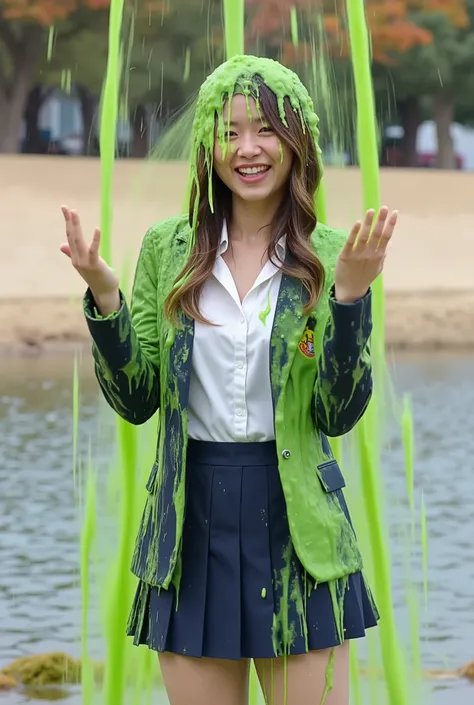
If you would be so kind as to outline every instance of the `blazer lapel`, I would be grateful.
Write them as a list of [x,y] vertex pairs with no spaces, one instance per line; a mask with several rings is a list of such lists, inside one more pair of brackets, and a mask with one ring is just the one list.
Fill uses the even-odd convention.
[[[298,279],[283,273],[280,285],[270,342],[270,374],[274,409],[276,409],[281,393],[287,382],[292,362],[300,339],[303,334],[307,316],[303,312],[306,296],[306,291]],[[291,255],[287,252],[286,263],[291,263]]]
[[[270,341],[270,374],[274,409],[277,406],[281,392],[287,383],[292,361],[305,326],[307,317],[303,311],[307,292],[298,280],[291,276],[283,273],[280,285]],[[195,326],[193,320],[183,314],[180,319],[180,325],[171,331],[170,360],[170,378],[176,380],[177,386],[175,390],[180,408],[185,409],[188,405],[191,368]],[[189,232],[188,226],[175,238],[170,269],[173,273],[171,283],[186,262],[186,248]],[[291,263],[291,255],[287,252],[286,262]]]
[[[194,320],[182,314],[179,318],[179,325],[169,330],[170,340],[170,380],[175,380],[176,385],[174,391],[178,398],[178,404],[181,409],[186,409],[188,405],[194,336]],[[186,261],[186,251],[189,232],[189,226],[187,226],[175,237],[170,269],[173,273],[170,282],[170,287]]]

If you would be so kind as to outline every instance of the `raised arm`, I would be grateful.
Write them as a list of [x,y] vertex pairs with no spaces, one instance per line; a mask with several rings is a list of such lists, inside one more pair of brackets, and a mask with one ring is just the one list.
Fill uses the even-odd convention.
[[382,271],[387,247],[395,227],[398,214],[394,211],[389,218],[388,208],[382,207],[374,224],[375,211],[368,211],[363,222],[357,222],[349,234],[336,263],[334,279],[329,301],[329,316],[325,330],[321,355],[319,361],[318,379],[314,391],[314,408],[317,425],[327,436],[340,436],[351,430],[363,414],[370,400],[373,386],[369,344],[372,327],[371,296],[370,286]]
[[93,353],[96,375],[107,402],[123,418],[133,424],[138,425],[148,420],[158,409],[160,396],[159,377],[159,342],[157,326],[157,303],[158,239],[155,228],[148,231],[143,242],[135,274],[130,313],[115,274],[99,256],[100,231],[96,229],[91,245],[85,242],[79,218],[76,212],[64,207],[62,209],[66,224],[67,243],[62,244],[60,250],[69,257],[74,267],[88,285],[83,304],[87,323],[93,340]]
[[157,263],[156,240],[153,229],[145,235],[135,273],[130,312],[122,292],[120,292],[120,309],[105,317],[101,317],[97,309],[92,292],[89,288],[84,298],[84,310],[89,330],[93,339],[93,353],[96,375],[105,398],[109,404],[122,418],[135,425],[145,423],[158,410],[160,395],[159,372],[160,357],[157,324]]
[[339,303],[332,294],[329,302],[330,312],[324,335],[322,352],[319,362],[318,379],[315,390],[315,407],[317,426],[328,436],[340,436],[351,430],[363,414],[369,402],[372,392],[372,376],[369,345],[369,340],[372,328],[371,303],[370,290],[362,299],[350,304]]

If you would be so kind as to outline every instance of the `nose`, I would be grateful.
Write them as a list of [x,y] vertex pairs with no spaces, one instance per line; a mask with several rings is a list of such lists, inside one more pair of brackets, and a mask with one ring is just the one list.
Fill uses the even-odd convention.
[[250,132],[244,132],[240,137],[239,142],[237,146],[237,155],[241,157],[250,159],[258,156],[261,152],[261,148],[258,142],[258,137]]

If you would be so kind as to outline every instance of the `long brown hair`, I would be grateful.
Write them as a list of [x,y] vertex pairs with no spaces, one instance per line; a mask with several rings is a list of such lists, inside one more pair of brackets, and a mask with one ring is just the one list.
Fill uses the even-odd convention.
[[[279,262],[282,272],[300,280],[307,294],[304,309],[306,313],[315,307],[324,285],[324,267],[312,248],[310,240],[317,224],[314,196],[321,178],[314,139],[308,127],[303,128],[302,117],[294,111],[288,99],[283,100],[288,128],[281,122],[276,94],[257,76],[259,107],[264,117],[275,133],[294,153],[293,163],[285,194],[271,224],[271,237],[267,252],[268,258],[274,262],[278,240],[286,233],[286,246],[290,257],[284,262]],[[212,178],[213,214],[209,204],[209,177],[205,151],[202,145],[197,163],[197,184],[193,183],[190,198],[189,216],[191,225],[197,221],[197,232],[194,247],[187,262],[175,281],[175,286],[165,301],[165,313],[168,319],[176,321],[179,309],[189,317],[203,323],[210,324],[200,313],[199,304],[203,287],[212,272],[221,236],[224,220],[230,221],[232,214],[232,193],[213,170]]]

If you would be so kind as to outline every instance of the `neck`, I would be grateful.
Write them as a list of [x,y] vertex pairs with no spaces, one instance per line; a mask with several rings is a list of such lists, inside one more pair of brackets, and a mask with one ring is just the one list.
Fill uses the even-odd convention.
[[246,201],[234,196],[232,203],[232,218],[229,227],[229,236],[235,240],[247,241],[249,242],[259,239],[263,239],[268,243],[271,235],[271,225],[279,204],[275,199],[253,202]]

